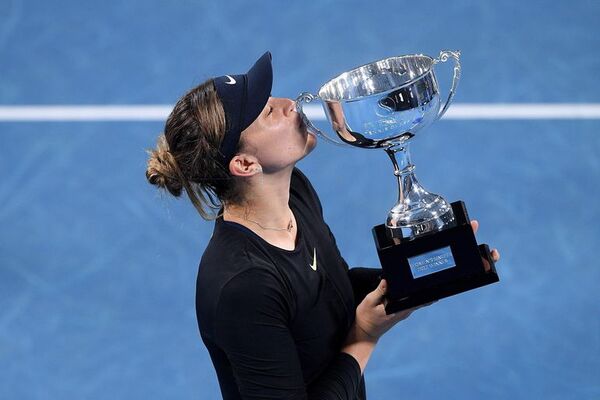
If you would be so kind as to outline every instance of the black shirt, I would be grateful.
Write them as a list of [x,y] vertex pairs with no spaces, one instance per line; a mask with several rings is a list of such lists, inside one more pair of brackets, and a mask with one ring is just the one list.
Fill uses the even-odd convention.
[[296,218],[297,228],[296,248],[290,251],[273,246],[246,227],[220,218],[216,220],[213,234],[200,263],[197,282],[196,309],[200,333],[214,365],[224,399],[366,399],[364,382],[359,365],[353,357],[339,351],[354,320],[356,304],[378,285],[380,270],[359,268],[350,270],[340,254],[331,231],[323,219],[322,208],[316,193],[308,180],[298,169],[294,169],[291,179],[289,204]]

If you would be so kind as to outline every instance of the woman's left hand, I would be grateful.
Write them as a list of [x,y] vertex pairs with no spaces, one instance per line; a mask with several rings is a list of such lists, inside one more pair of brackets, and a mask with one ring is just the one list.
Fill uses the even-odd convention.
[[[492,249],[490,253],[494,262],[497,262],[500,258],[500,254],[498,250],[494,248],[495,249]],[[479,225],[478,221],[476,220],[471,220],[471,222],[470,222],[474,233],[476,233],[478,229]]]

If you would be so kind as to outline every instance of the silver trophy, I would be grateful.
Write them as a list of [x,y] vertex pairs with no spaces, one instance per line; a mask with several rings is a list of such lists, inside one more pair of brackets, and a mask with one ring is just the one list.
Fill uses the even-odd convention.
[[[410,55],[388,58],[365,65],[344,73],[331,80],[321,87],[317,95],[303,92],[296,101],[297,109],[309,129],[324,139],[337,144],[345,144],[365,148],[383,148],[391,158],[398,184],[398,202],[389,212],[386,223],[396,237],[401,229],[403,237],[414,237],[429,232],[441,230],[454,222],[452,210],[449,203],[440,196],[426,191],[419,183],[414,174],[415,168],[410,159],[409,142],[419,132],[444,114],[450,105],[460,78],[459,51],[442,51],[437,59],[424,55]],[[328,119],[337,135],[337,139],[328,136],[315,127],[303,113],[303,103],[310,103],[316,99],[321,99]],[[444,62],[451,59],[455,62],[453,85],[442,108],[438,84],[433,68],[437,63]]]
[[[463,202],[450,204],[440,196],[426,191],[419,183],[414,174],[415,167],[411,162],[409,148],[410,140],[426,127],[443,116],[453,99],[460,77],[460,51],[441,51],[437,58],[420,54],[391,57],[361,66],[339,75],[322,86],[316,95],[303,92],[296,100],[296,108],[310,132],[332,143],[371,149],[383,148],[392,161],[398,186],[398,201],[389,211],[385,225],[374,228],[375,239],[385,274],[387,269],[381,252],[397,245],[465,226],[469,222]],[[412,268],[411,260],[421,271],[413,272],[411,276],[421,278],[430,274],[427,268],[439,273],[456,266],[456,255],[459,251],[465,251],[463,242],[467,240],[471,248],[475,238],[456,238],[456,231],[453,240],[446,235],[438,235],[440,240],[421,242],[393,250],[396,255],[406,258],[406,265]],[[336,135],[328,136],[315,127],[303,112],[303,105],[316,100],[321,101],[327,117]],[[404,308],[429,299],[435,299],[457,293],[446,290],[445,295],[431,294],[437,290],[429,290],[429,295],[423,295],[424,290],[423,279],[416,284],[421,292],[416,295],[409,288],[401,289],[396,285],[396,296],[412,297],[394,305],[389,303],[390,310]],[[438,83],[434,70],[435,65],[449,60],[454,62],[452,86],[444,103],[441,102]],[[447,244],[447,253],[440,253],[440,246]],[[431,282],[439,286],[441,281],[437,275]],[[493,270],[491,256],[483,254],[484,260],[489,259]],[[390,289],[394,289],[393,283],[388,279]],[[463,235],[463,228],[457,236]],[[452,281],[452,276],[445,281]],[[388,270],[394,267],[387,265]]]

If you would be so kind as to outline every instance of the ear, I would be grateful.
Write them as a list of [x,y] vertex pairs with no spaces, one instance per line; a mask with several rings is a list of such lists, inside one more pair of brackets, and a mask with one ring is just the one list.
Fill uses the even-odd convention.
[[257,159],[253,156],[241,153],[234,156],[229,164],[229,169],[230,173],[234,176],[249,177],[262,172],[262,168]]

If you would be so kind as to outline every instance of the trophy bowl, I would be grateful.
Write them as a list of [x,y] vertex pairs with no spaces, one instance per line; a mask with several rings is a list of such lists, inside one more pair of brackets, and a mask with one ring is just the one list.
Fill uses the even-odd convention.
[[317,97],[322,100],[326,115],[338,137],[343,143],[364,148],[380,148],[403,143],[414,136],[419,131],[443,115],[449,105],[454,93],[455,85],[441,113],[439,87],[432,67],[438,62],[447,60],[451,54],[458,61],[459,52],[442,52],[438,60],[425,55],[411,55],[387,58],[361,66],[340,75],[323,85],[316,96],[306,93],[301,94],[300,101],[311,101]]

